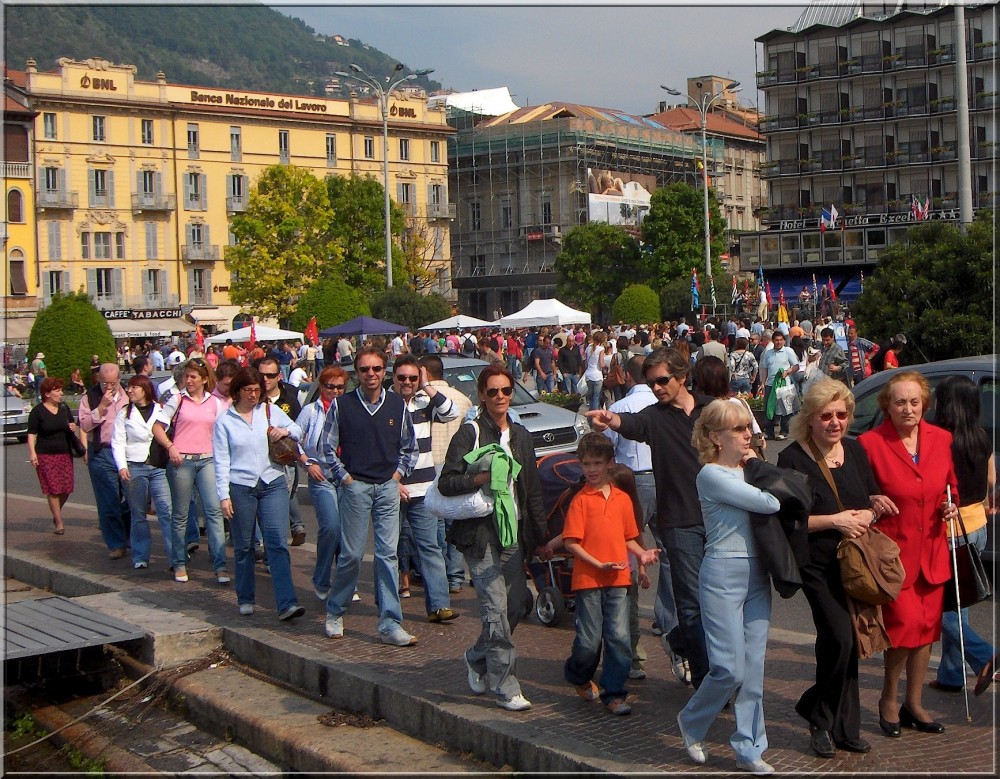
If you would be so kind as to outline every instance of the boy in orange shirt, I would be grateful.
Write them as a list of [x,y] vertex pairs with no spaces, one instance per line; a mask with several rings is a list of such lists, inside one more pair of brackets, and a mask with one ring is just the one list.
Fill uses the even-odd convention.
[[[636,540],[639,536],[632,501],[628,494],[611,484],[609,470],[614,461],[613,443],[601,433],[592,432],[582,437],[577,453],[587,482],[570,503],[562,535],[565,546],[575,557],[571,585],[575,593],[576,634],[571,655],[564,665],[564,675],[584,700],[593,701],[599,697],[611,713],[618,715],[630,714],[631,708],[626,702],[625,684],[632,661],[628,597],[630,578],[628,551],[633,552],[642,563],[648,565],[657,561],[658,550],[644,550]],[[600,695],[593,678],[601,658],[602,640],[604,647],[603,671],[600,682],[604,690]]]

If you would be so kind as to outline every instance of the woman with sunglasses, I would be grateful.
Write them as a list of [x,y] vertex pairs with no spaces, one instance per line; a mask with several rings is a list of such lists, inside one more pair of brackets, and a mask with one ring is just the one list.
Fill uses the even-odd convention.
[[493,692],[498,706],[511,711],[521,711],[530,707],[515,676],[516,656],[512,639],[512,631],[530,609],[531,601],[527,586],[524,564],[526,551],[542,553],[539,548],[547,539],[546,521],[531,435],[523,426],[512,421],[508,413],[514,385],[513,376],[505,366],[493,363],[480,372],[477,384],[480,406],[478,415],[453,435],[439,479],[439,491],[446,496],[473,493],[490,480],[490,471],[470,473],[464,456],[480,447],[497,444],[520,465],[520,470],[508,485],[516,525],[512,543],[506,546],[501,541],[497,522],[493,514],[454,522],[448,532],[448,539],[464,556],[471,574],[480,608],[482,630],[475,644],[463,654],[470,689],[477,694]]
[[[860,753],[869,752],[870,746],[860,735],[861,722],[856,641],[840,576],[837,548],[842,539],[859,537],[878,516],[872,507],[875,503],[896,514],[895,504],[880,494],[864,448],[854,440],[845,437],[856,407],[852,392],[843,382],[824,377],[812,382],[804,398],[800,412],[791,422],[792,443],[778,456],[778,466],[805,473],[814,491],[814,504],[808,520],[809,542],[809,563],[800,569],[804,592],[811,608],[817,635],[815,645],[816,667],[815,684],[803,693],[795,709],[809,723],[811,748],[819,757],[834,758],[837,749]],[[837,488],[835,495],[824,473],[824,465]]]
[[205,526],[213,572],[219,584],[229,584],[231,580],[227,572],[224,521],[215,486],[215,466],[213,456],[212,432],[216,419],[226,411],[226,404],[212,395],[216,382],[214,371],[204,358],[191,358],[184,364],[183,389],[172,395],[157,413],[153,428],[154,439],[168,451],[167,480],[170,487],[172,511],[172,532],[171,545],[174,580],[181,583],[189,581],[187,570],[188,550],[186,539],[192,495],[196,490],[201,499],[205,517]]
[[323,475],[332,468],[332,464],[323,462],[321,436],[328,412],[335,398],[342,396],[346,390],[347,373],[335,363],[324,368],[319,376],[319,397],[301,409],[297,421],[303,432],[301,447],[304,451],[299,460],[306,467],[309,479],[308,486],[310,497],[315,508],[318,527],[316,546],[316,562],[312,579],[316,597],[325,601],[330,592],[332,564],[339,550],[341,533],[337,485]]

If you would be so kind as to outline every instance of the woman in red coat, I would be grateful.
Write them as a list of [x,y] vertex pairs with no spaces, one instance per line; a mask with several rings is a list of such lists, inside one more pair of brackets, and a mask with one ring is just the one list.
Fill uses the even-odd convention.
[[[880,727],[888,737],[899,737],[901,725],[930,733],[942,733],[945,727],[932,720],[922,705],[922,692],[932,643],[939,639],[945,584],[950,580],[950,562],[946,534],[947,520],[958,513],[957,481],[951,454],[952,434],[921,419],[932,401],[930,387],[921,373],[906,371],[892,377],[877,397],[887,421],[859,438],[883,493],[896,504],[899,513],[881,516],[877,527],[897,542],[906,576],[898,599],[882,607],[884,621],[893,647],[884,654],[884,683],[879,703]],[[905,701],[897,710],[898,681],[905,666],[907,679]],[[946,504],[950,484],[952,503]]]

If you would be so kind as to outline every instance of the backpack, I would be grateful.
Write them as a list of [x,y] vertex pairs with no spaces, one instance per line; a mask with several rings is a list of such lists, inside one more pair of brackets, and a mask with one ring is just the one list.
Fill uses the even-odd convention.
[[568,509],[572,500],[584,485],[583,471],[577,456],[570,452],[543,455],[537,462],[537,470],[542,493],[543,506],[546,514],[549,537],[552,538],[562,533]]
[[462,353],[466,355],[475,355],[476,351],[476,344],[469,335],[463,336],[462,347]]

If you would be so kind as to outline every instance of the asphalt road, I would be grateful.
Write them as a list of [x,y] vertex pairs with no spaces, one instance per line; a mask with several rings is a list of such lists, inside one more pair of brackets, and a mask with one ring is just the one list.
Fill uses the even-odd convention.
[[[772,610],[772,629],[787,631],[789,638],[811,643],[814,637],[811,614],[805,597],[800,594],[786,600],[774,595]],[[6,489],[7,493],[31,496],[40,496],[37,478],[28,460],[27,445],[9,442],[4,445]],[[75,490],[70,498],[70,502],[94,505],[93,493],[86,467],[81,460],[76,460]],[[993,612],[990,604],[980,604],[970,609],[970,621],[973,627],[981,636],[988,637],[994,635]],[[300,486],[298,494],[301,515],[307,529],[307,544],[316,541],[316,524],[315,515],[305,486]],[[655,570],[654,566],[651,570],[652,585],[649,590],[640,591],[640,609],[643,616],[643,627],[648,628],[651,618],[656,587]],[[768,442],[767,459],[772,462],[788,442],[772,442]],[[369,538],[369,555],[372,549],[371,538]],[[67,516],[72,516],[72,511],[67,508]],[[935,656],[940,645],[935,645]]]

